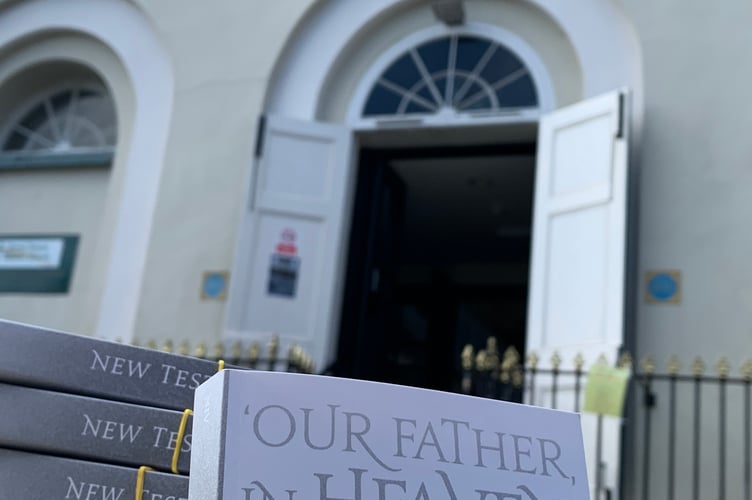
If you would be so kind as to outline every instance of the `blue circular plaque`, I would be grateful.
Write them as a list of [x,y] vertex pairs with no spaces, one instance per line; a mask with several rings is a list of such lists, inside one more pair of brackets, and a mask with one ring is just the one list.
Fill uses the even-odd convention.
[[670,300],[672,298],[678,293],[678,284],[675,278],[671,274],[665,273],[659,273],[652,277],[648,283],[648,290],[650,294],[654,299],[662,301]]
[[219,296],[224,292],[226,285],[226,280],[223,274],[219,273],[213,273],[206,276],[203,286],[204,293],[207,297],[211,298],[215,298]]

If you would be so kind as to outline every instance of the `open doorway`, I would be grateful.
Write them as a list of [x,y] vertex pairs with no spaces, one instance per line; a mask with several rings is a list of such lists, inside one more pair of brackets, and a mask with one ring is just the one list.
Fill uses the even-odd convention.
[[490,335],[496,337],[502,350],[511,345],[524,353],[525,339],[535,164],[535,142],[530,140],[511,144],[388,149],[361,148],[352,220],[336,370],[339,375],[444,390],[456,390],[460,377],[460,352],[466,343],[482,348]]

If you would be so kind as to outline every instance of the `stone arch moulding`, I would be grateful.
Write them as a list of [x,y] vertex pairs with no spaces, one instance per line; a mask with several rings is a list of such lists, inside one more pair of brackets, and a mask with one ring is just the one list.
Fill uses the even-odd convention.
[[[264,108],[267,113],[305,120],[317,119],[319,102],[332,71],[336,71],[341,55],[375,25],[386,25],[396,17],[391,15],[407,4],[404,0],[371,0],[360,2],[320,1],[314,4],[292,34],[275,66],[270,82]],[[591,97],[620,87],[630,87],[633,93],[633,122],[641,122],[642,84],[641,55],[637,38],[631,23],[616,3],[597,0],[583,0],[575,5],[557,0],[523,0],[523,2],[562,30],[576,55],[582,74],[582,98]]]
[[116,153],[115,163],[122,161],[124,172],[104,288],[96,330],[97,337],[128,340],[133,336],[140,291],[168,133],[173,99],[173,73],[167,51],[141,12],[129,3],[116,0],[32,0],[10,6],[0,12],[0,49],[10,48],[16,43],[44,33],[66,31],[85,35],[103,44],[117,56],[129,77],[135,101],[130,144],[121,144]]

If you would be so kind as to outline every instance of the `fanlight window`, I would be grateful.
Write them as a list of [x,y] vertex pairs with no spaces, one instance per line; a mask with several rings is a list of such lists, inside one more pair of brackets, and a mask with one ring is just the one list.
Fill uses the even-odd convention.
[[115,110],[108,93],[103,89],[92,86],[70,88],[48,94],[27,109],[9,128],[2,143],[2,153],[14,155],[62,155],[70,153],[109,153],[113,151],[117,135]]
[[538,99],[534,83],[528,69],[515,54],[496,42],[475,36],[449,36],[424,43],[403,54],[382,73],[368,96],[363,112],[364,117],[392,115],[434,114],[444,112],[475,113],[488,113],[538,107]]

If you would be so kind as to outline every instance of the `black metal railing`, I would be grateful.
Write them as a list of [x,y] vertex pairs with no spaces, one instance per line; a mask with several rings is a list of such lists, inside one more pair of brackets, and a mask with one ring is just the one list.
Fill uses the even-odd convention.
[[[746,361],[741,365],[738,377],[731,376],[731,364],[724,358],[717,362],[714,374],[707,373],[705,362],[698,356],[689,365],[690,373],[682,373],[680,360],[673,355],[661,372],[654,360],[648,357],[635,367],[629,353],[623,353],[616,365],[630,370],[627,404],[620,427],[622,442],[618,467],[620,471],[618,484],[610,487],[603,483],[601,472],[603,417],[598,415],[595,421],[595,449],[586,451],[595,456],[595,499],[612,498],[616,487],[620,498],[649,499],[752,499],[752,454],[750,439],[752,384],[752,361]],[[524,361],[513,347],[499,354],[495,338],[490,338],[485,348],[476,352],[472,346],[466,346],[461,355],[461,391],[472,395],[580,412],[588,377],[584,358],[579,354],[566,369],[561,358],[555,353],[544,369],[534,353]]]

